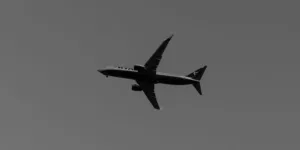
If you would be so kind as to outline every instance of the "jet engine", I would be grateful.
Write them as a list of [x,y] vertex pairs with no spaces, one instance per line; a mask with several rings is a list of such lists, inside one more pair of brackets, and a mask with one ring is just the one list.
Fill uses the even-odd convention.
[[144,71],[145,69],[145,67],[141,65],[134,65],[134,70],[136,70],[140,72],[140,71]]
[[135,91],[142,91],[142,89],[139,85],[135,84],[133,85],[132,86],[132,90]]

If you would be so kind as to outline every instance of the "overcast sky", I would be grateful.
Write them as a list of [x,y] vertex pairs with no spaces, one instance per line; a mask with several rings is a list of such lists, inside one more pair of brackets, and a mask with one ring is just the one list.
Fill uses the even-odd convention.
[[[300,76],[299,63],[300,37],[299,4],[295,1],[254,0],[250,1],[220,0],[211,1],[207,0],[166,0],[162,1],[122,0],[1,0],[0,5],[0,71],[0,149],[45,150],[118,150],[151,150],[155,149],[170,150],[196,149],[203,150],[283,150],[300,150],[299,94]],[[163,40],[171,34],[175,35],[169,44],[159,67],[158,71],[182,75],[186,75],[203,66],[208,65],[201,84],[204,95],[200,96],[192,86],[180,86],[156,85],[156,93],[163,111],[155,111],[143,93],[130,91],[133,81],[115,78],[107,78],[96,71],[108,65],[123,65],[131,68],[134,64],[144,64]]]

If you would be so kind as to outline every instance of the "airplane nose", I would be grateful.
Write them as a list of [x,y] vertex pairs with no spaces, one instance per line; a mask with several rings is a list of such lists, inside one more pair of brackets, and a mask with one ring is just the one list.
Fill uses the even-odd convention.
[[105,70],[103,69],[100,69],[98,70],[97,71],[105,75]]

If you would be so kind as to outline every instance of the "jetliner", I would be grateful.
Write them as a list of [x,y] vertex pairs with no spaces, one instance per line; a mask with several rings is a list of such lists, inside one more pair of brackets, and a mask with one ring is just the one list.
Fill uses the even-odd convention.
[[201,96],[202,94],[201,88],[200,81],[207,67],[206,65],[199,69],[185,76],[173,75],[156,71],[162,57],[163,53],[171,39],[172,39],[173,35],[172,35],[165,40],[164,40],[155,52],[145,64],[146,65],[136,65],[132,68],[120,67],[107,67],[104,69],[99,69],[98,71],[107,77],[110,76],[129,79],[135,80],[137,84],[132,84],[132,91],[143,91],[148,99],[152,105],[156,110],[160,110],[160,107],[157,101],[155,92],[154,90],[155,84],[162,83],[160,84],[181,85],[185,85],[192,84]]

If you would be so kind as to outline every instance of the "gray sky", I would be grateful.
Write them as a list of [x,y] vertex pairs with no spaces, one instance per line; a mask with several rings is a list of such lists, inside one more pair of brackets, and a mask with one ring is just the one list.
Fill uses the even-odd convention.
[[[0,5],[0,49],[1,87],[0,116],[0,149],[47,150],[59,149],[82,150],[107,150],[170,149],[175,150],[190,149],[213,150],[265,150],[300,149],[299,74],[300,25],[298,3],[291,1],[257,0],[251,1],[217,0],[213,1],[171,0],[160,1],[124,0],[115,1],[87,0],[83,1],[75,0],[1,0]],[[123,65],[131,67],[135,64],[144,64],[162,41],[172,33],[176,34],[166,50],[158,71],[186,75],[205,64],[209,67],[204,75],[202,84],[204,95],[200,97],[192,86],[178,86],[156,85],[156,93],[163,111],[154,111],[144,94],[131,91],[133,81],[114,78],[106,78],[95,70],[110,65]]]

